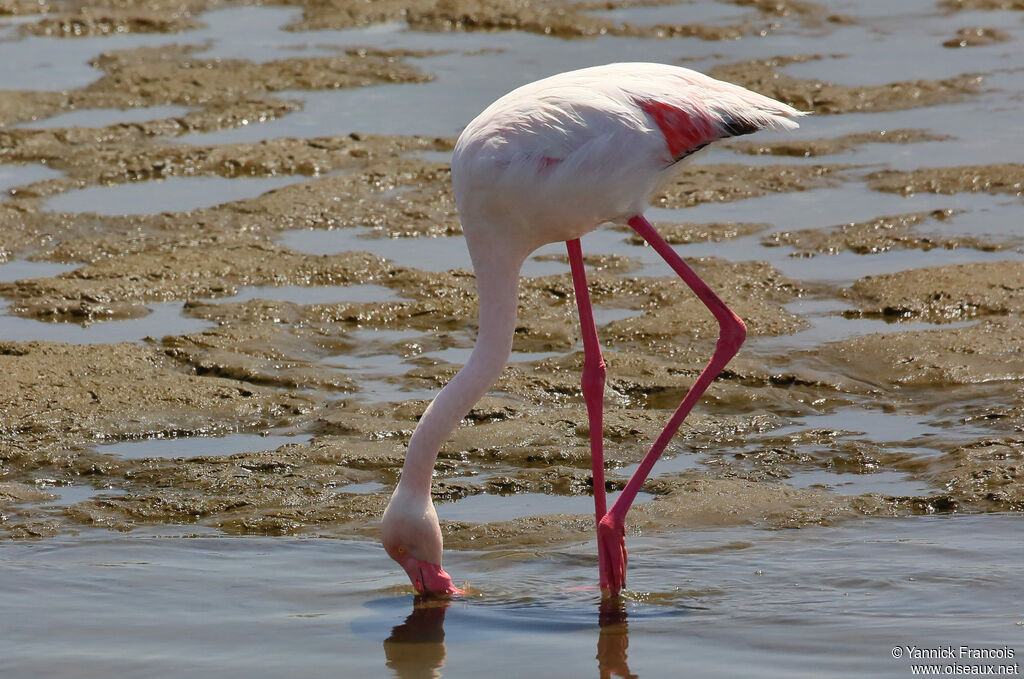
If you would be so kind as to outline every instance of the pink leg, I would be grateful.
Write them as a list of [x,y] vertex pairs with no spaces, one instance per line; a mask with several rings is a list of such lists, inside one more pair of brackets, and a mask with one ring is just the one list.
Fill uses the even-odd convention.
[[623,553],[622,563],[612,563],[613,580],[608,590],[615,596],[625,583],[625,549],[617,550],[613,546],[624,545],[624,518],[659,457],[690,411],[731,358],[737,353],[746,335],[745,324],[711,290],[660,236],[643,216],[635,216],[627,223],[656,250],[708,308],[719,322],[720,334],[713,356],[690,389],[610,510],[601,520],[598,527],[599,543],[606,543],[605,551],[610,554]]
[[[606,369],[601,353],[589,295],[579,238],[566,242],[575,290],[585,355],[582,379],[582,389],[588,413],[593,477],[593,486],[596,522],[600,522],[606,514],[606,499],[603,454],[603,397]],[[602,588],[610,572],[606,556],[599,549],[599,559]]]

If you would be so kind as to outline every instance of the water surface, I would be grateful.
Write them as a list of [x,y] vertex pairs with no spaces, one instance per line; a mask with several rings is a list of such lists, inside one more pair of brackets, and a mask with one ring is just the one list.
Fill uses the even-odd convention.
[[14,127],[26,129],[41,129],[78,127],[97,128],[111,125],[150,121],[181,117],[196,109],[180,106],[160,106],[126,109],[89,109],[69,112],[18,124]]
[[63,176],[61,172],[43,165],[0,165],[0,194],[5,194],[13,188],[26,186],[36,182],[57,178]]
[[256,178],[192,177],[175,177],[107,186],[93,186],[56,195],[47,201],[46,208],[51,211],[65,212],[92,213],[102,215],[153,215],[165,212],[180,212],[213,206],[259,196],[267,191],[310,180],[304,176],[273,176]]
[[346,540],[251,537],[187,537],[188,527],[121,535],[90,531],[80,536],[0,544],[0,592],[7,612],[0,621],[0,648],[6,673],[15,676],[96,678],[114,676],[179,677],[217,667],[219,677],[255,679],[280,676],[477,677],[482,667],[511,666],[534,677],[612,676],[613,667],[640,677],[676,676],[680,672],[707,677],[788,677],[910,676],[909,660],[892,658],[892,647],[911,645],[1020,646],[1022,584],[1018,577],[1024,542],[1006,537],[1022,530],[1020,516],[994,515],[859,521],[836,526],[772,532],[739,527],[633,539],[630,543],[630,592],[623,606],[601,608],[595,587],[596,569],[592,543],[565,550],[449,553],[444,564],[459,583],[468,578],[472,593],[438,608],[415,603],[403,576],[375,544]]
[[9,303],[0,299],[0,339],[25,342],[30,341],[44,341],[74,344],[110,344],[124,342],[140,342],[150,338],[157,339],[170,335],[197,333],[215,326],[213,322],[188,316],[183,313],[184,307],[182,302],[161,302],[148,304],[149,313],[142,317],[118,320],[104,320],[83,324],[67,321],[46,321],[9,314]]
[[344,286],[315,286],[285,285],[277,286],[267,285],[242,287],[236,294],[229,297],[210,298],[219,303],[233,303],[257,300],[288,302],[299,304],[318,304],[388,302],[400,299],[397,293],[386,287],[374,284],[357,284]]
[[306,443],[311,439],[311,435],[281,434],[251,434],[240,433],[217,437],[187,437],[150,439],[104,444],[96,447],[97,452],[133,459],[156,457],[195,457],[211,455],[231,455],[244,452],[273,450],[281,446],[293,443]]

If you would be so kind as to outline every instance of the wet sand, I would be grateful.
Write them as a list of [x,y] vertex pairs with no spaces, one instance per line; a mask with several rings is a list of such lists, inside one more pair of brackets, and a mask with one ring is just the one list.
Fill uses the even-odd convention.
[[[1021,135],[1020,8],[1010,3],[923,3],[877,15],[854,3],[498,3],[290,3],[288,7],[230,7],[198,0],[139,9],[87,2],[69,6],[0,1],[0,54],[24,54],[26,73],[0,76],[0,404],[0,558],[17,561],[112,541],[127,562],[147,535],[215,536],[225,552],[288,549],[311,537],[324,552],[356,546],[351,568],[390,575],[343,581],[347,606],[411,594],[374,540],[411,432],[433,394],[457,372],[475,338],[476,296],[453,199],[447,160],[460,126],[504,89],[546,74],[591,63],[643,58],[695,67],[816,113],[798,131],[725,142],[705,153],[655,200],[650,219],[748,325],[750,340],[683,426],[627,522],[627,533],[662,546],[713,535],[755,546],[792,530],[796,550],[825,530],[847,531],[861,548],[826,553],[855,561],[873,537],[925,526],[941,543],[954,523],[923,522],[926,515],[964,515],[984,545],[1014,541],[1024,496],[1022,319],[1024,263],[1020,230],[1024,171],[1009,147]],[[515,582],[556,582],[564,572],[563,551],[589,559],[592,529],[588,431],[578,383],[582,354],[565,249],[552,245],[525,266],[512,363],[440,453],[434,490],[455,578],[467,578],[496,609],[493,625],[515,625]],[[605,427],[609,491],[619,490],[711,353],[717,329],[713,320],[627,227],[608,225],[582,240],[609,375]],[[630,616],[643,620],[656,600],[676,612],[743,603],[726,582],[671,589],[689,574],[681,559],[668,583],[643,570],[628,593]],[[1002,612],[987,638],[1010,636],[1015,621]],[[806,623],[831,622],[838,609],[810,609]],[[779,658],[792,677],[805,661],[789,651]],[[488,565],[512,560],[500,589]],[[765,619],[785,620],[785,604],[768,602]],[[653,639],[664,633],[659,615],[647,630]],[[594,563],[572,577],[586,585]],[[736,617],[727,627],[753,639]]]

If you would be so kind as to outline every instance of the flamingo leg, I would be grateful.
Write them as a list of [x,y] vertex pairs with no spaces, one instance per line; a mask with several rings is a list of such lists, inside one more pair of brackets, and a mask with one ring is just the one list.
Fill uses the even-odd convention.
[[598,531],[599,549],[602,542],[606,545],[605,551],[613,555],[618,552],[612,548],[617,544],[621,545],[622,563],[612,563],[613,582],[607,590],[615,596],[625,583],[624,521],[627,513],[640,489],[669,442],[691,410],[731,358],[737,353],[746,336],[746,328],[741,319],[723,303],[687,264],[671,248],[644,217],[637,215],[627,222],[673,269],[708,308],[719,322],[720,334],[712,357],[671,417],[668,422],[611,508],[599,523]]
[[[606,370],[601,352],[589,294],[581,248],[579,238],[566,242],[580,320],[585,355],[582,376],[582,390],[588,413],[595,510],[595,517],[598,524],[605,517],[607,509],[604,470],[603,441],[603,398]],[[602,589],[610,582],[610,563],[605,553],[599,548],[599,562]]]

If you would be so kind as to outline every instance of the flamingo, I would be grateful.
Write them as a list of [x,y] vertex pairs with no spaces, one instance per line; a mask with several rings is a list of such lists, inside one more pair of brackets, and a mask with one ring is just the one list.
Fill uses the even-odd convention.
[[[552,242],[566,241],[584,345],[582,391],[588,414],[601,595],[616,598],[625,584],[626,555],[624,526],[627,512],[654,465],[688,413],[745,340],[746,329],[743,323],[674,251],[642,215],[653,194],[677,174],[682,161],[715,140],[752,133],[762,128],[793,129],[804,113],[778,101],[685,68],[653,63],[619,63],[562,73],[523,86],[496,100],[467,126],[456,143],[451,163],[454,193],[477,282],[479,305],[478,337],[467,363],[427,406],[410,440],[402,472],[382,519],[382,543],[388,555],[404,568],[417,593],[446,596],[462,594],[442,567],[442,536],[431,496],[432,471],[441,446],[461,420],[497,379],[509,359],[516,319],[518,280],[522,263],[536,249]],[[606,507],[602,434],[605,369],[587,287],[580,238],[603,223],[624,221],[644,238],[716,317],[721,330],[713,355],[610,509]]]

